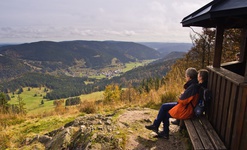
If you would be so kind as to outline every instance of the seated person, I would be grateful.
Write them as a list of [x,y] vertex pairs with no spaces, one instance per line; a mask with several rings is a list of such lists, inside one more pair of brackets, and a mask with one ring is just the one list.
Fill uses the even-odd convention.
[[[203,87],[201,88],[199,88],[199,100],[205,99],[203,97],[204,89],[208,88],[207,87],[208,79],[208,71],[205,69],[200,69],[198,72],[198,74],[197,79],[199,83],[199,87]],[[176,121],[171,121],[171,123],[175,125],[179,125],[180,124],[180,120],[178,119],[174,120]]]
[[[194,108],[197,104],[198,103],[200,84],[198,84],[197,75],[199,80],[199,81],[204,79],[205,78],[200,76],[206,74],[204,69],[202,74],[199,71],[199,77],[197,71],[195,68],[188,68],[185,73],[186,80],[186,84],[184,86],[185,90],[184,91],[180,96],[178,102],[176,102],[164,103],[161,107],[157,116],[152,125],[146,126],[144,126],[148,129],[153,131],[157,133],[157,137],[166,138],[164,139],[169,139],[169,119],[170,117],[178,119],[187,119],[193,117]],[[161,122],[163,122],[163,131],[161,132],[158,131]],[[202,83],[204,84],[202,80]]]

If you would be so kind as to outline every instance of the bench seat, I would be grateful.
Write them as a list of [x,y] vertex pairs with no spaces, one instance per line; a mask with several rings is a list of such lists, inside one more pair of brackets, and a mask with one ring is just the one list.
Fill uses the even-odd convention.
[[192,119],[183,120],[190,138],[193,146],[195,150],[200,149],[226,149],[225,145],[224,144],[219,137],[206,117],[203,116],[199,118],[197,117],[196,117]]

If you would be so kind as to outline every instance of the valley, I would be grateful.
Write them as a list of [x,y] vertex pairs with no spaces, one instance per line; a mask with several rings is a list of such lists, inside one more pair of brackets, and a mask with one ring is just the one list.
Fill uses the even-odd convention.
[[[24,91],[19,94],[18,95],[18,90],[8,94],[10,98],[9,104],[12,105],[16,105],[19,103],[18,98],[19,97],[22,99],[25,104],[25,108],[28,115],[39,114],[46,112],[49,112],[54,110],[53,100],[50,100],[45,98],[47,93],[51,92],[51,89],[47,90],[49,88],[43,87],[23,87],[22,90]],[[102,71],[102,73],[100,74],[93,74],[97,72],[98,71],[94,70],[93,70],[91,75],[89,74],[88,73],[90,69],[87,70],[87,76],[89,76],[89,78],[97,79],[110,78],[115,76],[119,76],[125,72],[126,72],[138,67],[147,65],[154,60],[145,60],[143,61],[130,63],[126,63],[121,72],[117,73],[113,71],[114,67],[105,68],[100,70],[98,72]],[[98,100],[102,100],[103,98],[103,91],[98,91],[87,94],[78,95],[83,103],[83,101],[90,101],[94,102]],[[85,81],[85,84],[92,84],[95,82],[89,82]],[[115,69],[120,69],[116,66]],[[109,74],[108,75],[103,73],[105,72]],[[58,100],[62,100],[60,99],[55,99]]]
[[[154,60],[141,60],[136,62],[122,63],[112,63],[111,65],[96,69],[97,68],[86,68],[80,67],[83,65],[75,65],[65,70],[64,70],[62,74],[73,77],[85,77],[97,79],[110,78],[124,74],[124,73],[140,66],[144,66],[147,65],[153,61],[156,61]],[[54,75],[58,74],[56,71],[52,73],[50,73]]]
[[46,94],[45,98],[51,100],[77,96],[104,90],[105,86],[112,83],[117,84],[122,87],[126,87],[131,84],[136,86],[141,83],[144,79],[156,77],[157,78],[162,78],[169,70],[176,59],[181,58],[184,54],[184,52],[173,52],[161,59],[160,51],[137,43],[129,42],[107,41],[71,41],[63,42],[41,41],[40,42],[28,43],[13,45],[7,45],[0,47],[0,90],[6,93],[10,93],[24,87],[46,87],[52,89]]
[[[163,57],[159,51],[143,45],[131,42],[108,42],[86,41],[56,42],[43,41],[35,43],[29,43],[17,45],[4,46],[0,47],[0,90],[6,94],[8,98],[7,103],[9,113],[1,115],[0,129],[7,131],[0,134],[0,142],[4,143],[1,147],[10,148],[37,149],[44,149],[48,147],[57,147],[56,140],[67,148],[66,142],[61,138],[66,137],[61,133],[70,133],[73,142],[69,141],[71,146],[80,139],[78,146],[90,139],[94,144],[88,144],[97,150],[99,144],[105,143],[104,146],[129,147],[133,146],[126,143],[129,136],[134,139],[139,138],[142,133],[144,128],[143,123],[149,123],[148,118],[151,114],[140,120],[133,120],[134,124],[130,122],[116,124],[118,119],[129,118],[135,114],[140,112],[139,116],[156,111],[162,102],[175,100],[177,92],[168,92],[167,96],[164,93],[164,76],[170,71],[173,64],[186,53],[184,52],[173,52]],[[73,128],[77,120],[80,120],[88,126],[87,130],[92,132],[84,139],[78,138],[77,133],[78,128]],[[89,121],[96,117],[99,117],[99,122],[106,124],[110,128],[114,129],[114,132],[108,131],[107,135],[103,126],[94,121]],[[117,143],[113,143],[109,140],[105,142],[101,140],[108,139],[109,133],[112,139],[121,140]],[[146,142],[137,141],[135,146],[146,147]],[[71,106],[73,100],[79,100],[80,103]],[[151,138],[148,132],[142,138]],[[158,140],[158,146],[164,146],[163,142]],[[133,134],[130,132],[130,128],[139,133]],[[137,122],[140,130],[135,130]],[[155,143],[150,147],[156,147]],[[65,104],[70,100],[69,105]],[[147,110],[144,108],[153,108]],[[52,142],[46,143],[47,140]]]

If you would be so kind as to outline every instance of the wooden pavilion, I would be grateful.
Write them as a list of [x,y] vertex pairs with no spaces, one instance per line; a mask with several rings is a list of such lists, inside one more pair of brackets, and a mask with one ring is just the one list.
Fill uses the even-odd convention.
[[[186,17],[182,21],[182,25],[185,27],[193,26],[209,28],[216,28],[216,36],[214,54],[213,65],[206,68],[209,70],[209,89],[212,90],[213,98],[210,109],[207,114],[207,116],[212,125],[228,149],[247,149],[247,60],[247,11],[247,0],[214,0]],[[240,52],[240,60],[223,64],[221,64],[221,58],[224,29],[237,28],[242,29],[242,42]]]

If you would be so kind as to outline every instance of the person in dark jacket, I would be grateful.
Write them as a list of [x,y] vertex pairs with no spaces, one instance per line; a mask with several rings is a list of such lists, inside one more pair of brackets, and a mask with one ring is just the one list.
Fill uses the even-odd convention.
[[208,80],[208,71],[205,69],[200,69],[198,72],[198,77],[197,77],[199,84],[200,87],[207,88]]
[[207,112],[207,108],[210,106],[208,106],[209,102],[207,100],[205,103],[205,99],[206,100],[204,96],[208,95],[203,93],[206,92],[203,90],[207,89],[208,79],[208,71],[206,69],[202,69],[198,71],[198,80],[200,89],[199,90],[199,102],[197,103],[200,103],[200,106],[204,106],[202,111],[203,111]]
[[[193,109],[192,105],[188,105],[191,103],[195,106],[198,102],[199,92],[199,87],[197,77],[198,74],[196,69],[194,68],[188,68],[185,73],[186,80],[186,84],[184,86],[185,90],[184,91],[180,96],[178,102],[176,102],[164,103],[161,107],[157,116],[152,125],[144,126],[148,129],[153,131],[157,133],[156,137],[160,138],[159,137],[167,139],[169,138],[169,118],[171,117],[177,119],[187,119],[193,117]],[[161,132],[158,131],[161,122],[163,122],[163,131]]]
[[[200,100],[204,99],[203,97],[204,93],[204,89],[207,89],[208,79],[208,70],[204,69],[200,69],[198,72],[197,81],[198,79],[199,87],[199,99],[198,104]],[[173,121],[170,122],[175,125],[179,125],[180,124],[180,120],[178,119],[177,119]],[[209,106],[205,106],[206,109],[207,107]],[[205,104],[203,105],[208,105],[206,104]],[[206,111],[208,110],[204,110]]]

